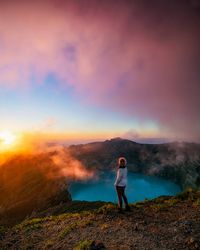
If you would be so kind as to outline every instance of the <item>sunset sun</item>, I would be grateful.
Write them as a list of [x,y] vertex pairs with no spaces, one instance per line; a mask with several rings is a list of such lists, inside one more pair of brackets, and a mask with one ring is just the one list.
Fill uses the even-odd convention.
[[9,147],[13,145],[14,144],[16,140],[16,136],[10,131],[1,131],[0,134],[0,143],[7,147]]

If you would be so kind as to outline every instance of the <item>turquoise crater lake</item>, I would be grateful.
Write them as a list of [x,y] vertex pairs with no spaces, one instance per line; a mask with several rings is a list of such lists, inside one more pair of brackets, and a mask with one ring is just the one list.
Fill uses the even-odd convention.
[[[179,186],[171,181],[163,179],[158,177],[150,176],[146,176],[142,174],[138,174],[130,172],[128,174],[128,184],[126,190],[126,192],[129,202],[133,202],[140,201],[144,200],[145,198],[150,199],[155,198],[162,195],[174,195],[180,192],[181,190]],[[110,172],[108,173],[102,173],[97,180],[82,181],[71,183],[69,190],[72,196],[73,200],[98,201],[108,201],[112,202],[117,203],[117,196],[115,190],[114,184],[115,178],[115,172]]]

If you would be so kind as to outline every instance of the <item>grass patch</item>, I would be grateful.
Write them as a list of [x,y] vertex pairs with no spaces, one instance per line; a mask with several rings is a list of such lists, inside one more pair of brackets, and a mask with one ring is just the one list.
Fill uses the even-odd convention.
[[69,213],[81,213],[86,211],[90,212],[94,211],[99,208],[106,204],[107,204],[107,202],[99,201],[90,202],[88,201],[73,201],[71,202],[61,206],[57,206],[53,209],[48,209],[42,212],[41,213],[42,216],[46,216],[44,215],[50,213],[54,216]]
[[85,221],[75,222],[64,228],[65,229],[61,231],[59,235],[59,238],[62,239],[66,237],[70,232],[78,228],[82,228],[93,225],[93,223],[92,219],[89,219]]
[[92,246],[93,242],[92,240],[84,240],[80,241],[75,247],[74,250],[90,250]]
[[15,226],[14,227],[13,229],[17,232],[21,230],[25,230],[27,232],[31,232],[29,231],[40,229],[42,228],[42,224],[47,221],[49,221],[52,219],[48,217],[44,217],[46,218],[34,218],[30,220],[26,220],[19,224]]
[[175,198],[171,197],[173,198],[160,200],[160,204],[158,198],[155,203],[151,205],[150,204],[150,208],[156,211],[163,210],[164,210],[175,205],[176,204],[180,201],[179,199]]
[[97,214],[107,214],[112,211],[113,211],[113,208],[114,210],[116,206],[114,204],[110,203],[108,204],[106,204],[99,208],[94,212]]
[[59,238],[61,239],[65,238],[68,234],[78,226],[78,223],[74,223],[64,228],[59,234]]
[[82,216],[78,213],[67,213],[63,214],[55,216],[50,216],[42,218],[39,218],[27,219],[21,223],[17,225],[16,225],[12,228],[16,231],[23,230],[33,229],[37,229],[42,228],[43,224],[43,223],[51,221],[62,221],[69,218],[79,217]]
[[57,221],[62,221],[69,218],[76,218],[77,217],[78,218],[82,215],[79,213],[65,213],[60,215],[54,216],[52,216],[52,220]]

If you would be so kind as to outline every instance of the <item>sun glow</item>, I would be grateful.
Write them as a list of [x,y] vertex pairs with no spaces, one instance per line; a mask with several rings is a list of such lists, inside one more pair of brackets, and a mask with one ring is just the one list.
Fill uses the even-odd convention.
[[6,149],[4,150],[10,149],[14,147],[17,141],[17,136],[13,133],[10,131],[4,130],[6,131],[0,131],[0,149]]

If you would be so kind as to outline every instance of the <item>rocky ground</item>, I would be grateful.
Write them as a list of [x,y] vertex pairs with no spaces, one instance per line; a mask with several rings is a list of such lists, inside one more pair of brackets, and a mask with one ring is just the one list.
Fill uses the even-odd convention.
[[68,205],[61,205],[49,209],[40,214],[34,215],[20,223],[11,227],[0,226],[0,249],[97,249],[111,249],[115,250],[136,249],[142,250],[143,249],[181,249],[200,249],[200,191],[191,191],[191,190],[174,197],[160,197],[156,199],[143,202],[137,203],[131,205],[131,212],[118,213],[115,205],[110,203],[91,202],[73,202]]

